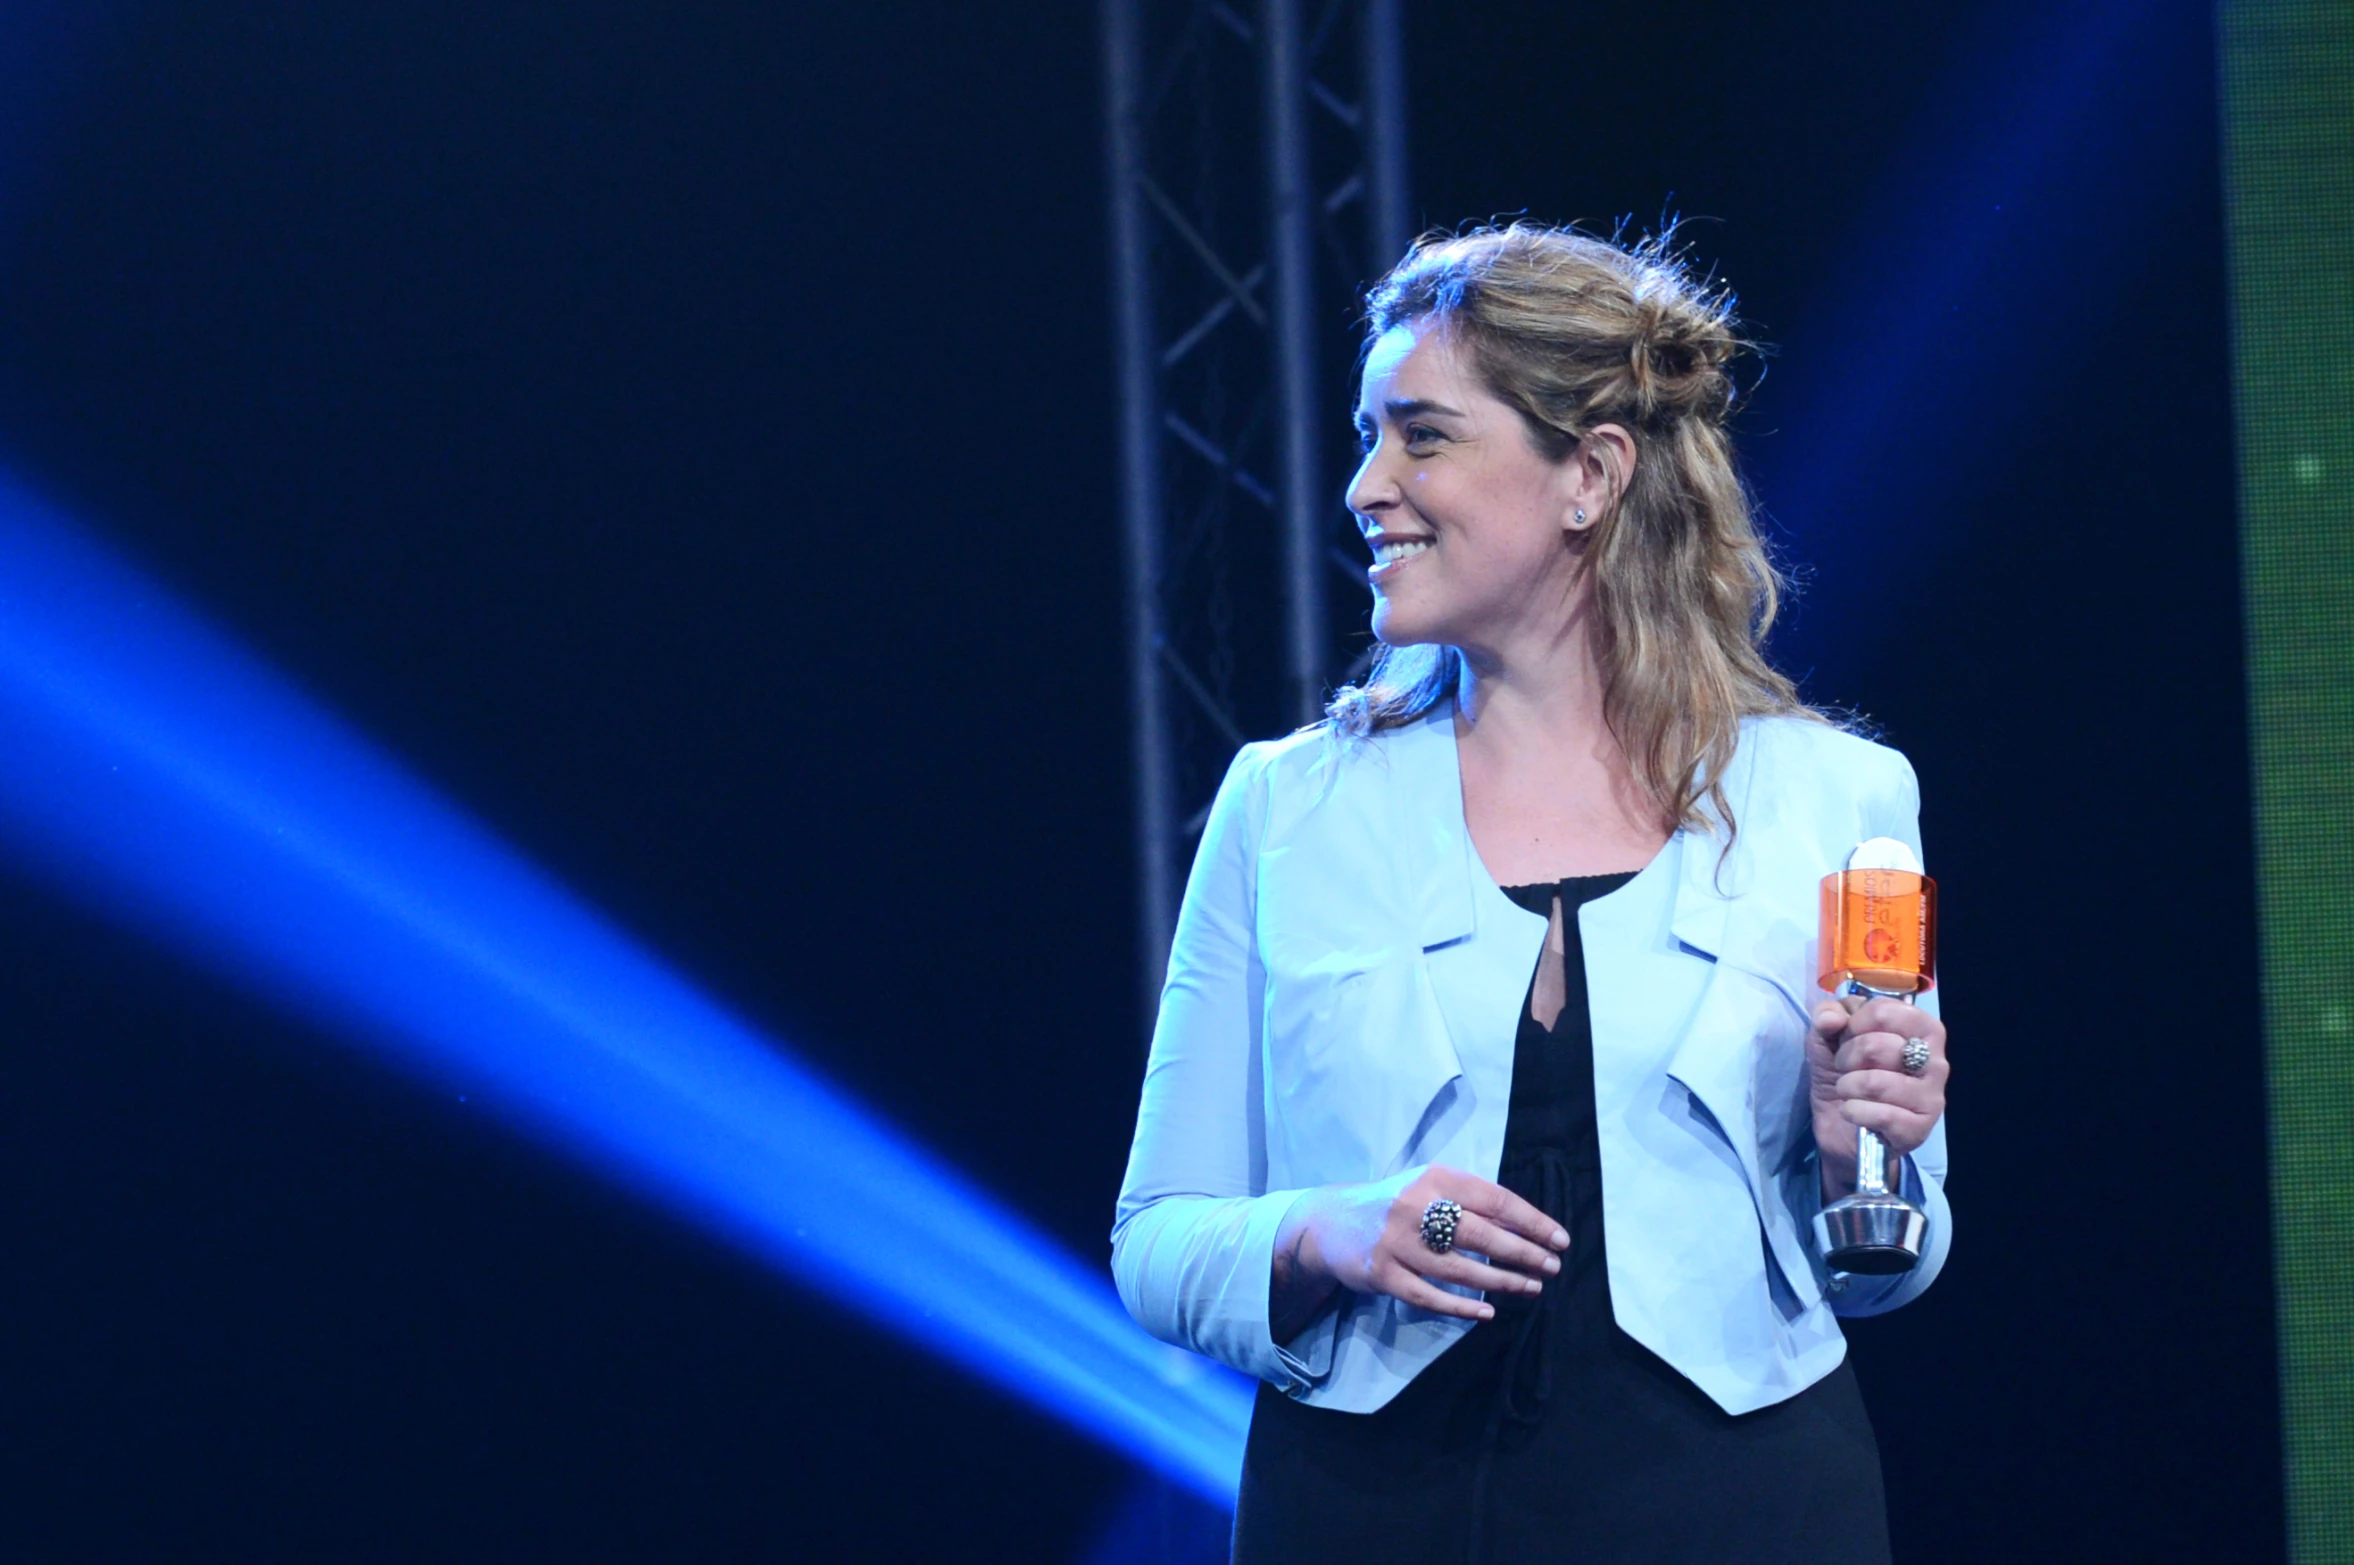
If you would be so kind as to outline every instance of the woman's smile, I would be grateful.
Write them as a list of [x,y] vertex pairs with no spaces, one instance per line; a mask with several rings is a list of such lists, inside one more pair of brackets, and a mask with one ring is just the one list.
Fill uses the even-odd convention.
[[1369,580],[1379,582],[1392,576],[1398,566],[1433,547],[1430,539],[1375,534],[1367,540],[1375,555],[1375,563],[1368,571]]

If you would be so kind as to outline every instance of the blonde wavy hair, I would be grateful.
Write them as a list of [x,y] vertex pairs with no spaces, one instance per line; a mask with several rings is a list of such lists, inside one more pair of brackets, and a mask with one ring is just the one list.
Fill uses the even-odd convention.
[[[1552,462],[1568,461],[1596,425],[1617,424],[1629,431],[1637,453],[1632,475],[1614,474],[1613,500],[1591,525],[1582,568],[1592,573],[1605,716],[1637,780],[1671,829],[1709,829],[1704,799],[1731,832],[1735,826],[1721,785],[1744,717],[1771,713],[1817,717],[1762,651],[1783,590],[1735,468],[1726,422],[1736,398],[1730,365],[1750,347],[1737,329],[1730,290],[1693,276],[1669,231],[1629,246],[1564,228],[1518,223],[1423,239],[1367,294],[1367,344],[1397,325],[1435,319],[1464,347],[1489,391],[1519,413],[1536,448]],[[1358,737],[1415,721],[1458,691],[1463,657],[1453,646],[1383,647],[1364,682],[1336,692],[1326,716],[1341,733]]]

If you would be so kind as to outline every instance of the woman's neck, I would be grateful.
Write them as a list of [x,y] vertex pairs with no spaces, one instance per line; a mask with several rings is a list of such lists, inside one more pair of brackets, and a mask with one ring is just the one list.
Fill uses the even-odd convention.
[[1589,615],[1581,611],[1549,634],[1519,638],[1516,645],[1494,649],[1463,649],[1463,671],[1458,688],[1459,737],[1471,739],[1501,755],[1556,752],[1565,748],[1588,754],[1599,748],[1617,753],[1606,713],[1604,672],[1595,648]]
[[1582,624],[1576,634],[1544,638],[1509,655],[1465,649],[1455,721],[1467,824],[1481,857],[1501,885],[1641,867],[1669,835],[1655,802],[1639,784],[1608,721],[1602,665]]

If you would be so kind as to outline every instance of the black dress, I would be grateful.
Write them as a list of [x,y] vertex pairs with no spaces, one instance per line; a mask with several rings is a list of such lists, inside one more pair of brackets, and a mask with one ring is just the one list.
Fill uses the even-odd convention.
[[1733,1416],[1617,1327],[1611,1308],[1596,1137],[1592,1045],[1576,909],[1633,879],[1623,873],[1506,890],[1523,907],[1548,914],[1557,893],[1564,909],[1565,1002],[1550,1032],[1522,1008],[1499,1182],[1561,1221],[1573,1237],[1561,1271],[1537,1298],[1494,1296],[1495,1317],[1476,1326],[1378,1411],[1363,1415],[1311,1407],[1262,1385],[1255,1405],[1236,1520],[1234,1559],[1241,1564],[1529,1565],[1533,1562],[1885,1562],[1889,1555],[1877,1444],[1848,1365],[1786,1402]]

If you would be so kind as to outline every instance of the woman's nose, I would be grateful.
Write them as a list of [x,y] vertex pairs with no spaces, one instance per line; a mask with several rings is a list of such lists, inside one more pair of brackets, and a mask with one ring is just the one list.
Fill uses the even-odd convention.
[[1395,481],[1384,472],[1378,449],[1365,455],[1345,491],[1344,500],[1349,510],[1360,516],[1371,517],[1396,503],[1399,494]]

